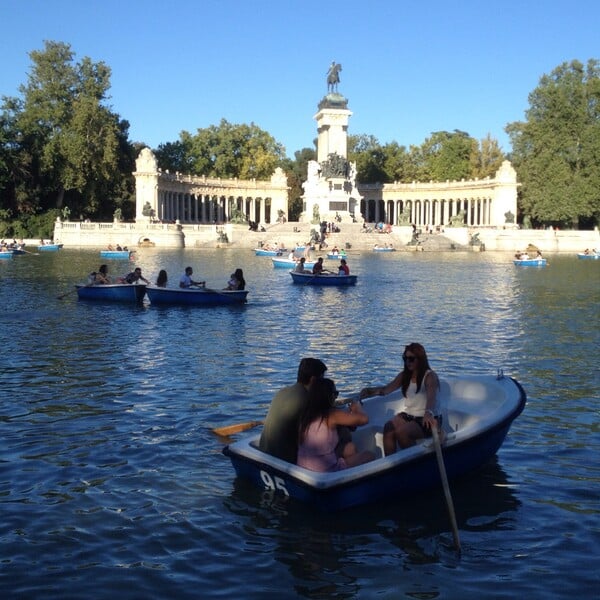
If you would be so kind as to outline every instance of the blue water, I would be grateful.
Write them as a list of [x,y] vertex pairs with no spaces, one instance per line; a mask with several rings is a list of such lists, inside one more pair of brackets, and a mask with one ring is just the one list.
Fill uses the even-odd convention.
[[[597,597],[600,547],[599,374],[600,262],[552,255],[546,268],[514,268],[509,254],[483,253],[431,254],[350,254],[349,266],[360,278],[355,289],[317,288],[292,285],[290,275],[249,250],[139,250],[137,262],[150,279],[165,267],[174,285],[187,264],[213,288],[223,287],[234,268],[243,267],[250,292],[244,307],[191,308],[105,305],[78,301],[71,287],[100,265],[99,252],[70,250],[0,261],[0,382],[0,591],[2,597],[39,598],[534,598]],[[354,392],[367,384],[388,381],[397,373],[404,344],[413,341],[423,342],[438,374],[495,373],[499,367],[523,384],[529,401],[494,460],[472,476],[451,483],[463,552],[456,556],[442,490],[434,490],[408,501],[389,501],[332,515],[319,515],[303,506],[274,499],[236,479],[212,427],[263,418],[276,389],[293,381],[300,356],[322,357],[343,394]],[[107,260],[112,276],[130,271],[131,263]]]

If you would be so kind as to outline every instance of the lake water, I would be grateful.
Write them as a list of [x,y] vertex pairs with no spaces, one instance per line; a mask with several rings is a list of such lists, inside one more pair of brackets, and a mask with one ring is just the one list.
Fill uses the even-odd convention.
[[[294,286],[288,273],[248,250],[139,250],[137,262],[149,278],[166,268],[174,285],[187,264],[212,287],[222,288],[235,267],[243,267],[250,292],[244,307],[188,308],[97,304],[78,301],[71,285],[106,261],[112,275],[128,273],[131,263],[100,260],[96,250],[70,250],[0,261],[0,346],[2,350],[0,418],[0,592],[4,598],[438,598],[593,598],[599,587],[600,525],[599,348],[600,262],[550,255],[547,268],[515,268],[508,253],[349,254],[349,266],[360,278],[355,289]],[[405,343],[423,342],[439,375],[504,372],[522,382],[529,400],[495,459],[475,474],[451,483],[463,552],[456,556],[442,490],[433,490],[408,501],[388,501],[331,515],[317,514],[303,506],[272,499],[238,480],[211,427],[263,418],[276,389],[293,382],[301,356],[322,357],[343,394],[355,392],[368,383],[387,382],[398,372]]]

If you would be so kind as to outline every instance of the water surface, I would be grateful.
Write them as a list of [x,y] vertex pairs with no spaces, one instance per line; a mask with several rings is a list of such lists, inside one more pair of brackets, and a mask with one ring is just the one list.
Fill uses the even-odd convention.
[[[247,306],[206,308],[113,305],[79,302],[71,286],[100,265],[99,252],[70,250],[0,261],[0,345],[2,349],[0,419],[0,589],[5,597],[68,598],[281,598],[513,598],[592,597],[599,584],[596,558],[600,552],[598,439],[600,263],[550,255],[548,268],[514,268],[510,255],[497,253],[415,254],[350,253],[349,266],[360,278],[355,289],[317,288],[293,285],[288,273],[248,250],[162,250],[141,248],[136,261],[150,279],[165,267],[174,286],[187,264],[213,288],[222,288],[235,267],[243,267],[250,292]],[[300,505],[286,503],[237,480],[211,427],[263,418],[275,391],[294,380],[299,358],[310,355],[323,358],[342,393],[390,380],[398,371],[403,346],[413,340],[423,343],[438,374],[495,373],[499,367],[524,385],[529,401],[495,459],[473,475],[451,483],[463,550],[461,558],[455,555],[443,494],[435,490],[406,501],[389,501],[332,515],[320,515]],[[127,273],[133,265],[120,261],[107,261],[112,275]]]

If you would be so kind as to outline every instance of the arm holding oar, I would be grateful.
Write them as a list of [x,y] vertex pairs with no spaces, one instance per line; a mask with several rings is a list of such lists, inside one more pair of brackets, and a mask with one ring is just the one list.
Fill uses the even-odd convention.
[[187,289],[193,286],[204,286],[206,281],[196,281],[192,279],[193,270],[191,266],[187,266],[184,273],[181,277],[179,283],[179,287],[183,289]]

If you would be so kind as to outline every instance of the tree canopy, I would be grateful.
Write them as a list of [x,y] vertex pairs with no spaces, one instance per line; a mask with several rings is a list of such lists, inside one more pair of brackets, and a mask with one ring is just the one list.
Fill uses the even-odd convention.
[[[87,57],[77,61],[70,45],[46,40],[43,49],[30,52],[31,69],[17,97],[3,97],[0,109],[0,236],[29,234],[49,236],[56,215],[110,220],[118,209],[125,219],[134,217],[134,161],[143,144],[128,141],[129,123],[113,112],[108,104],[111,70],[104,62],[94,62]],[[589,60],[586,66],[576,60],[563,64],[541,78],[538,87],[530,93],[526,120],[506,125],[512,144],[511,158],[521,185],[519,193],[519,217],[533,220],[534,225],[550,224],[565,227],[590,227],[600,222],[600,66],[597,60]],[[278,165],[286,170],[290,191],[289,218],[295,220],[302,210],[302,182],[306,179],[308,161],[317,159],[314,147],[297,151],[293,159],[286,158],[283,146],[255,124],[233,124],[222,118],[220,123],[193,132],[181,131],[178,141],[161,143],[155,151],[161,169],[212,177],[268,180]],[[506,156],[491,135],[478,141],[462,130],[433,132],[421,145],[407,148],[394,141],[383,145],[371,134],[348,135],[348,159],[356,163],[359,183],[439,181],[493,177]]]
[[93,217],[104,217],[112,214],[116,205],[122,205],[133,197],[133,152],[128,140],[128,123],[120,119],[106,104],[111,72],[109,67],[102,62],[94,63],[87,57],[76,63],[69,44],[47,41],[43,50],[30,52],[32,64],[27,83],[19,88],[20,96],[16,98],[4,97],[2,103],[0,150],[0,182],[3,208],[11,214],[34,214],[69,205],[71,214]]
[[540,79],[539,85],[529,96],[529,108],[526,112],[527,121],[510,123],[506,129],[511,139],[513,149],[512,159],[522,186],[519,201],[521,212],[531,217],[535,224],[545,224],[573,228],[589,226],[600,219],[600,68],[597,60],[589,60],[586,66],[578,61],[564,63]]
[[251,179],[269,179],[286,155],[284,149],[271,135],[254,124],[232,124],[223,118],[219,125],[197,130],[195,136],[185,130],[181,132],[180,139],[176,142],[159,145],[155,153],[160,168],[193,174],[213,177]]
[[395,142],[381,145],[375,137],[370,135],[352,135],[348,137],[349,149],[349,159],[357,163],[357,179],[364,183],[375,183],[425,181],[440,181],[492,177],[496,172],[505,158],[497,142],[489,136],[479,142],[464,132],[457,130],[453,132],[435,132],[419,146],[411,146],[409,150]]

